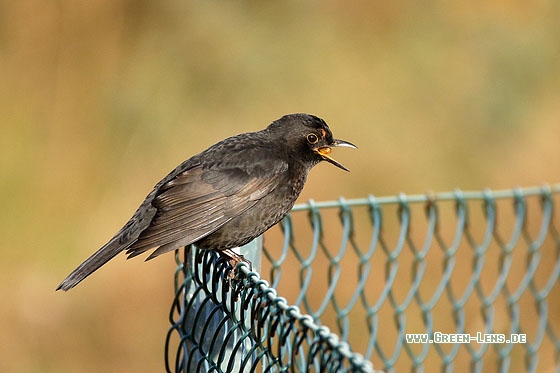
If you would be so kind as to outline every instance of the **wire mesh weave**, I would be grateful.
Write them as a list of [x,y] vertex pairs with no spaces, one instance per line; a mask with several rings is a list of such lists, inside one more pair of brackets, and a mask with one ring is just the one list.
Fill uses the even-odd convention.
[[[515,372],[560,371],[560,237],[557,223],[559,216],[554,207],[560,197],[560,185],[515,190],[448,193],[332,201],[297,205],[280,226],[266,233],[262,273],[269,273],[270,285],[241,263],[234,279],[228,263],[213,253],[185,250],[183,258],[177,253],[178,268],[175,280],[176,296],[170,317],[172,325],[166,343],[166,367],[168,371],[197,372],[317,372],[374,371],[372,362],[388,371],[450,371],[455,370]],[[450,343],[436,338],[439,333],[477,336],[504,335],[509,341],[511,335],[526,335],[526,343],[483,340]],[[406,336],[412,333],[427,335],[434,343],[415,343]]]
[[[175,300],[171,313],[172,327],[169,331],[166,346],[166,369],[184,372],[253,372],[257,371],[274,372],[310,371],[325,372],[372,372],[371,363],[350,351],[348,345],[342,342],[325,327],[320,327],[308,316],[301,314],[297,307],[290,306],[272,289],[243,263],[239,264],[236,272],[225,259],[210,251],[200,251],[189,247],[184,250],[185,257],[179,264],[177,289],[180,294]],[[174,363],[169,361],[171,341],[176,331],[181,337]]]

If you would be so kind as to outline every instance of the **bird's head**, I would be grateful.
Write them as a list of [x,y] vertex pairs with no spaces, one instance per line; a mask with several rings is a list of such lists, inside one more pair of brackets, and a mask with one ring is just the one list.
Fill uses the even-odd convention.
[[305,114],[290,114],[282,117],[271,124],[268,129],[276,133],[283,141],[286,146],[302,160],[309,162],[313,165],[324,160],[346,171],[350,171],[347,168],[332,158],[331,154],[333,147],[344,147],[357,148],[353,143],[338,139],[334,139],[332,133],[324,120],[313,115]]

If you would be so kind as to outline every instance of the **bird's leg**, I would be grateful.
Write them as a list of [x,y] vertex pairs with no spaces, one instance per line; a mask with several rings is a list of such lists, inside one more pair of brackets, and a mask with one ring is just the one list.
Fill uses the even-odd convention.
[[[218,251],[218,252],[222,257],[228,261],[232,268],[227,276],[224,280],[229,286],[233,291],[234,287],[234,281],[239,280],[237,277],[239,273],[237,267],[237,263],[245,262],[249,267],[252,271],[252,263],[241,255],[237,253],[230,249],[227,249]],[[237,292],[234,296],[234,301],[238,301],[238,295]]]
[[225,249],[218,252],[220,253],[220,254],[228,258],[228,261],[230,265],[234,268],[236,268],[237,264],[242,262],[246,263],[249,267],[250,270],[252,270],[252,263],[241,255],[236,253],[236,252],[231,249]]
[[231,282],[236,279],[237,274],[238,276],[237,265],[238,263],[245,262],[249,267],[252,271],[252,263],[241,255],[230,249],[219,250],[219,254],[223,257],[227,258],[228,262],[233,267],[229,274],[227,280],[231,287]]

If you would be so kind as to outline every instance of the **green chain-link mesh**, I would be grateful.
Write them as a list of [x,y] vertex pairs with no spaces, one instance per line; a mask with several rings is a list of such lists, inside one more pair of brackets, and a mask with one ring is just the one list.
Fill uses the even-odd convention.
[[[177,253],[176,294],[166,348],[167,371],[201,372],[373,372],[373,364],[388,371],[435,371],[560,372],[560,236],[556,224],[559,218],[554,206],[560,196],[560,185],[548,187],[494,191],[448,193],[332,201],[297,205],[280,226],[266,233],[264,239],[264,258],[260,273],[269,273],[270,285],[241,263],[234,279],[228,263],[213,253],[186,249],[183,258]],[[468,343],[412,343],[405,335],[414,333],[436,339],[438,333],[478,336],[526,334],[526,343],[485,343],[475,340]]]

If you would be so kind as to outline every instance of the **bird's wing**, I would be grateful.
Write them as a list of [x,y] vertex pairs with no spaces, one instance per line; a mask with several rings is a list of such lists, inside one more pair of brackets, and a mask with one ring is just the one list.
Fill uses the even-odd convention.
[[217,230],[229,221],[249,209],[278,185],[278,173],[258,176],[253,176],[238,168],[216,169],[205,169],[201,165],[182,172],[162,186],[157,196],[153,200],[151,205],[158,209],[150,224],[127,250],[128,258],[136,256],[154,247],[160,247],[149,259],[165,252],[193,243]]

